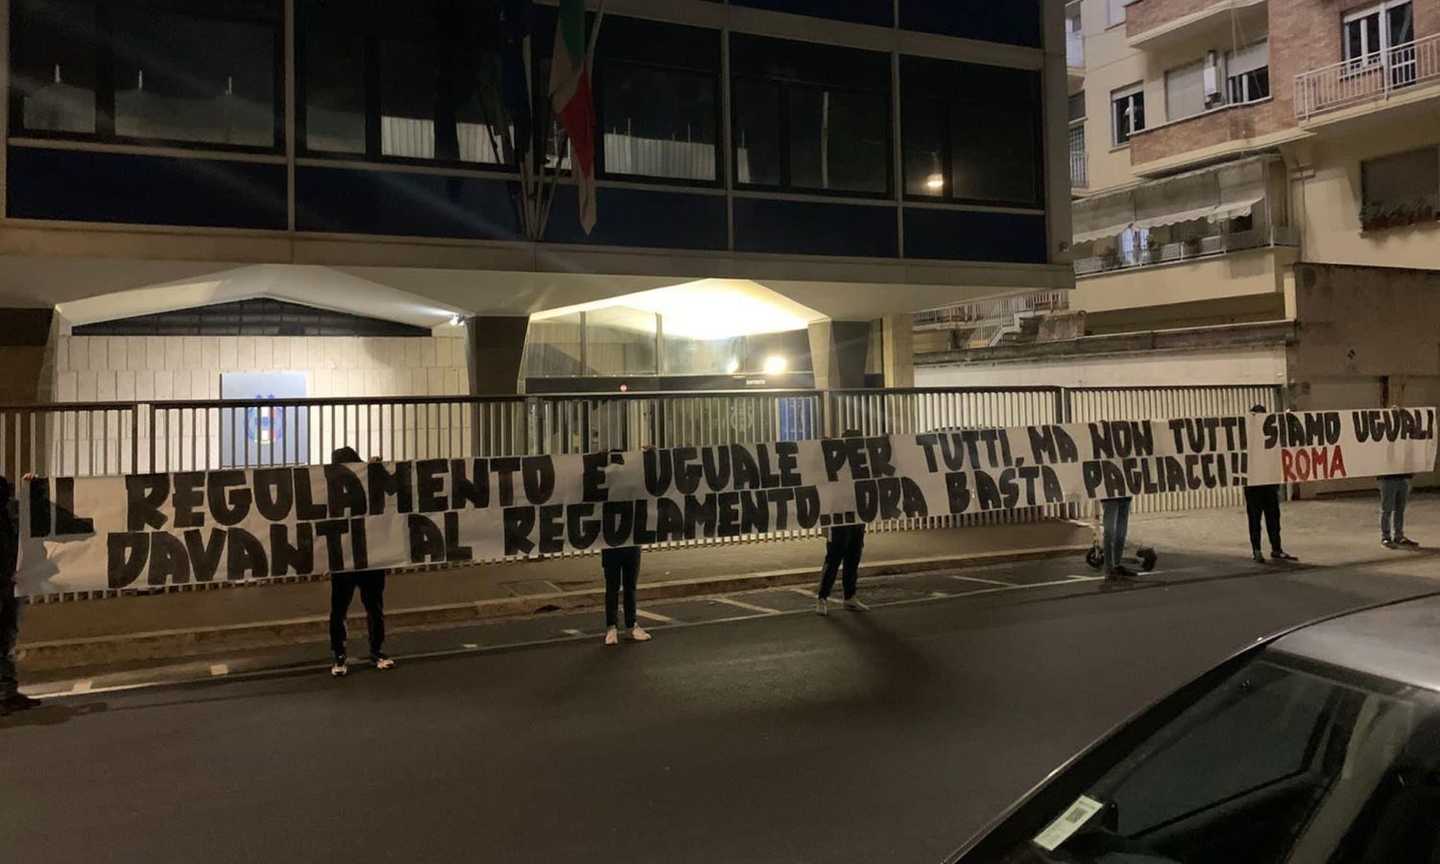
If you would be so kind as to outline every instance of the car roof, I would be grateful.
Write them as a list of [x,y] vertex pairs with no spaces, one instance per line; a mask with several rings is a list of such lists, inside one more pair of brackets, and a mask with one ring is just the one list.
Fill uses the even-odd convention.
[[1296,656],[1362,672],[1427,689],[1440,691],[1440,593],[1343,615],[1289,632],[1271,644],[1270,649]]

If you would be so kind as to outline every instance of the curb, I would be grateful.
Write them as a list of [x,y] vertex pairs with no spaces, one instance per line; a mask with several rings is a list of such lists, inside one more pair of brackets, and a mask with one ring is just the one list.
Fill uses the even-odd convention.
[[[228,652],[282,647],[328,640],[328,616],[321,615],[244,624],[170,630],[21,644],[16,657],[31,672],[102,666],[158,660],[168,661]],[[401,630],[596,608],[603,604],[604,588],[580,590],[454,604],[386,610],[387,629]],[[816,567],[750,573],[738,576],[672,581],[640,586],[637,600],[648,602],[805,584],[815,581]],[[1013,551],[894,560],[861,565],[860,577],[873,577],[1055,558],[1084,553],[1089,546],[1059,546]],[[352,621],[363,622],[363,613],[351,617]]]

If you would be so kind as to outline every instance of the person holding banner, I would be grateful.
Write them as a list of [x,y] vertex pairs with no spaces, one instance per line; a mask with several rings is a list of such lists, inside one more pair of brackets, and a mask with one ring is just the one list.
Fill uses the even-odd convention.
[[[637,623],[638,612],[636,596],[642,549],[638,546],[623,547],[602,549],[601,560],[605,584],[606,646],[614,646],[619,644],[618,618],[619,608],[619,594],[623,586],[625,627],[633,641],[644,642],[654,638]],[[613,449],[610,453],[610,463],[616,465],[623,465],[623,451]],[[646,450],[654,449],[647,446]]]
[[[383,600],[386,576],[384,570],[365,570],[333,573],[331,577],[331,597],[329,627],[333,659],[331,674],[335,677],[344,677],[347,673],[347,645],[348,637],[346,618],[355,590],[359,589],[367,617],[367,626],[371,656],[377,670],[393,669],[395,662],[383,653],[385,632]],[[352,447],[345,446],[335,450],[332,455],[332,464],[351,464],[364,462]]]
[[19,541],[15,499],[12,485],[7,478],[0,476],[0,716],[38,706],[40,702],[19,692],[15,656],[18,637],[19,607],[15,591],[15,580]]
[[[855,597],[858,586],[858,570],[863,554],[865,527],[863,523],[829,527],[821,580],[817,593],[816,611],[820,615],[828,615],[828,600],[832,592],[837,574],[843,572],[842,587],[844,608],[857,612],[864,608]],[[845,438],[860,437],[861,433],[856,430],[847,430],[840,436]]]
[[[1253,560],[1258,563],[1265,563],[1261,545],[1261,524],[1263,519],[1271,547],[1272,560],[1292,562],[1299,559],[1284,550],[1281,535],[1280,487],[1276,485],[1245,486],[1245,498]],[[1267,413],[1265,407],[1257,404],[1250,410],[1256,414]]]
[[1382,544],[1385,548],[1414,548],[1420,545],[1405,534],[1405,517],[1413,474],[1393,474],[1379,476],[1379,483],[1381,504],[1380,525]]
[[1103,533],[1103,553],[1106,579],[1126,579],[1135,577],[1136,573],[1124,565],[1124,553],[1128,532],[1128,524],[1133,503],[1133,498],[1127,497],[1105,499],[1101,500]]

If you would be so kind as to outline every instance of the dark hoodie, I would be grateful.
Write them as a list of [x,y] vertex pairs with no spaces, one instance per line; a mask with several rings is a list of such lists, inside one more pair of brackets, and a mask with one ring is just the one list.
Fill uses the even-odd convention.
[[364,461],[353,447],[347,446],[343,446],[334,450],[332,454],[332,464],[347,464],[360,463]]

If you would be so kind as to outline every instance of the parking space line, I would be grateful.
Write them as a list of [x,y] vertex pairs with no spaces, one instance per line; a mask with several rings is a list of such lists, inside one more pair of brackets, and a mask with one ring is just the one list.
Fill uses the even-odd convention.
[[932,591],[929,596],[935,599],[943,599],[951,597],[952,595],[944,592]]
[[674,623],[675,619],[669,617],[664,615],[646,610],[637,610],[637,616],[645,619],[663,623]]
[[709,598],[717,602],[759,613],[769,615],[780,614],[780,610],[749,603],[728,597],[720,596]]
[[78,694],[85,693],[90,691],[93,685],[93,679],[82,679],[75,682],[70,689],[69,693]]
[[478,643],[462,643],[462,648],[472,650],[477,649],[480,647]]
[[212,664],[209,668],[210,674],[212,677],[216,677],[228,675],[229,671],[228,664],[218,663],[216,664]]
[[816,595],[813,589],[810,589],[798,587],[793,587],[788,589],[794,593],[813,599],[814,599]]
[[980,578],[971,576],[951,575],[948,577],[956,580],[982,583],[998,586],[1011,586],[1017,583]]
[[578,629],[571,628],[561,629],[561,632],[567,635],[572,636],[580,636],[584,634]]

